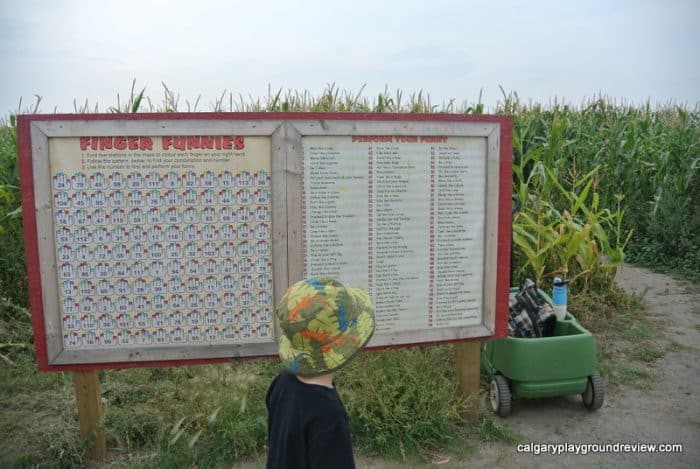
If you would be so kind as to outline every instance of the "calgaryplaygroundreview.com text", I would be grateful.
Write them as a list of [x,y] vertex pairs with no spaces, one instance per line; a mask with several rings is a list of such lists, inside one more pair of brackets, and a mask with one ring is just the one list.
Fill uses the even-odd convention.
[[547,454],[557,455],[568,454],[585,455],[591,453],[684,453],[684,448],[682,444],[672,443],[622,443],[619,442],[615,443],[559,443],[555,444],[545,443],[526,443],[517,445],[516,449],[518,453],[531,453],[536,455]]

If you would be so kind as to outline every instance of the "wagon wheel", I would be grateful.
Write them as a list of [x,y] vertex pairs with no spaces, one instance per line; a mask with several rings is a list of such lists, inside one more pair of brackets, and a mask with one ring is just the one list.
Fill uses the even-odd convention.
[[597,372],[595,372],[589,376],[586,389],[581,395],[584,405],[588,410],[594,411],[598,409],[602,406],[604,399],[604,384],[601,378]]
[[510,415],[511,411],[511,394],[507,379],[501,375],[495,375],[491,381],[490,385],[489,400],[492,411],[502,417],[506,417]]

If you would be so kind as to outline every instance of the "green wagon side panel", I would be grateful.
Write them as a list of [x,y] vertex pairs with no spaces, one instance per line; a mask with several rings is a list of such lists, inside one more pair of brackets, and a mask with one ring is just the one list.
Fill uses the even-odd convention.
[[510,385],[512,396],[514,398],[538,398],[581,394],[585,391],[588,379],[587,377],[573,379],[553,380],[544,382],[532,381],[522,382],[512,381]]
[[520,338],[510,337],[486,342],[482,356],[483,368],[488,374],[499,373],[513,381],[524,382],[534,382],[557,381],[587,377],[596,370],[596,355],[594,339],[591,333],[584,329],[570,314],[562,321],[556,323],[555,336],[542,338]]

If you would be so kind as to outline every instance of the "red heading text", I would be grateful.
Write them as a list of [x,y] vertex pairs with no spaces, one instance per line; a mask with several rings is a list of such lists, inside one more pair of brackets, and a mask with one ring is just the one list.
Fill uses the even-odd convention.
[[[238,136],[162,136],[160,140],[162,150],[180,150],[180,151],[201,149],[220,150],[241,150],[245,148],[245,142],[244,137]],[[92,150],[140,150],[145,151],[154,149],[154,141],[152,137],[146,136],[118,136],[92,137],[80,137],[80,147],[81,151]]]
[[352,135],[352,142],[365,143],[446,143],[449,138],[445,136],[390,136],[372,135],[368,136],[364,135]]

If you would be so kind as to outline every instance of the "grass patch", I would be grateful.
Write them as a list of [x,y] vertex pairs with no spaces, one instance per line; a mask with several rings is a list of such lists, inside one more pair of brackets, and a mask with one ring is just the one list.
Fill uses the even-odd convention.
[[652,340],[659,337],[662,333],[646,316],[643,301],[643,295],[628,295],[616,285],[606,291],[588,291],[585,295],[576,296],[571,300],[570,308],[575,317],[579,319],[583,325],[594,333],[598,352],[598,370],[609,387],[633,386],[647,390],[653,388],[655,377],[646,367],[665,356],[665,352],[659,349]]
[[461,416],[468,410],[470,403],[456,395],[457,383],[454,368],[454,346],[444,345],[367,353],[363,354],[338,376],[338,387],[349,414],[355,443],[362,451],[404,461],[417,459],[428,460],[435,449],[448,446],[460,433],[463,420]]
[[677,352],[681,350],[687,350],[691,348],[691,347],[673,340],[670,340],[667,345],[666,350],[670,352]]
[[[123,370],[102,370],[100,374],[109,457],[120,465],[135,467],[217,467],[244,460],[260,460],[265,454],[267,416],[264,400],[267,387],[279,369],[279,361],[262,359],[232,362],[228,364],[169,368],[147,368]],[[447,345],[365,353],[337,376],[338,387],[351,419],[354,443],[360,452],[403,461],[430,461],[438,451],[458,451],[465,441],[462,416],[471,404],[455,394],[457,386],[454,370],[454,346]],[[14,365],[0,368],[0,468],[26,465],[76,467],[83,465],[84,444],[79,437],[74,390],[70,373],[40,373],[36,371],[33,354],[25,352],[13,357]],[[495,436],[499,429],[491,428]]]
[[520,436],[517,430],[498,423],[491,415],[485,418],[473,429],[480,443],[491,442],[498,442],[498,441],[510,444],[514,444],[520,442]]
[[643,369],[637,367],[627,366],[622,365],[617,368],[617,370],[622,377],[627,380],[634,382],[638,380],[648,380],[652,378],[649,372]]
[[[266,411],[264,407],[264,396],[268,385],[279,366],[274,360],[258,360],[219,365],[155,369],[114,370],[100,371],[105,423],[110,455],[125,463],[123,455],[140,454],[134,467],[186,467],[190,466],[211,467],[247,458],[255,458],[264,453],[266,434]],[[77,414],[73,385],[69,373],[38,373],[28,356],[11,367],[0,367],[0,404],[3,416],[0,420],[0,467],[13,467],[25,461],[41,466],[73,467],[81,465],[84,446],[78,435]],[[150,454],[145,463],[142,454]],[[178,431],[172,431],[179,421]]]
[[618,357],[612,357],[599,354],[598,367],[598,371],[605,380],[606,386],[633,386],[645,389],[651,389],[654,383],[654,379],[650,372],[641,367],[629,365]]
[[651,325],[647,323],[642,323],[636,322],[625,329],[624,335],[628,340],[633,341],[637,341],[649,339],[655,336],[655,332]]
[[36,371],[32,354],[26,353],[22,355],[14,354],[12,367],[0,365],[0,440],[0,467],[23,467],[48,465],[63,467],[76,467],[82,464],[84,445],[79,436],[77,421],[75,414],[75,400],[72,382],[66,374],[47,374]]
[[660,350],[655,347],[644,344],[636,348],[632,351],[631,355],[634,359],[650,364],[665,356],[665,352],[662,350]]
[[614,283],[607,288],[598,290],[589,290],[571,297],[569,304],[569,310],[585,327],[595,333],[607,333],[611,332],[620,333],[639,324],[649,325],[643,314],[643,298],[636,295],[629,295]]

